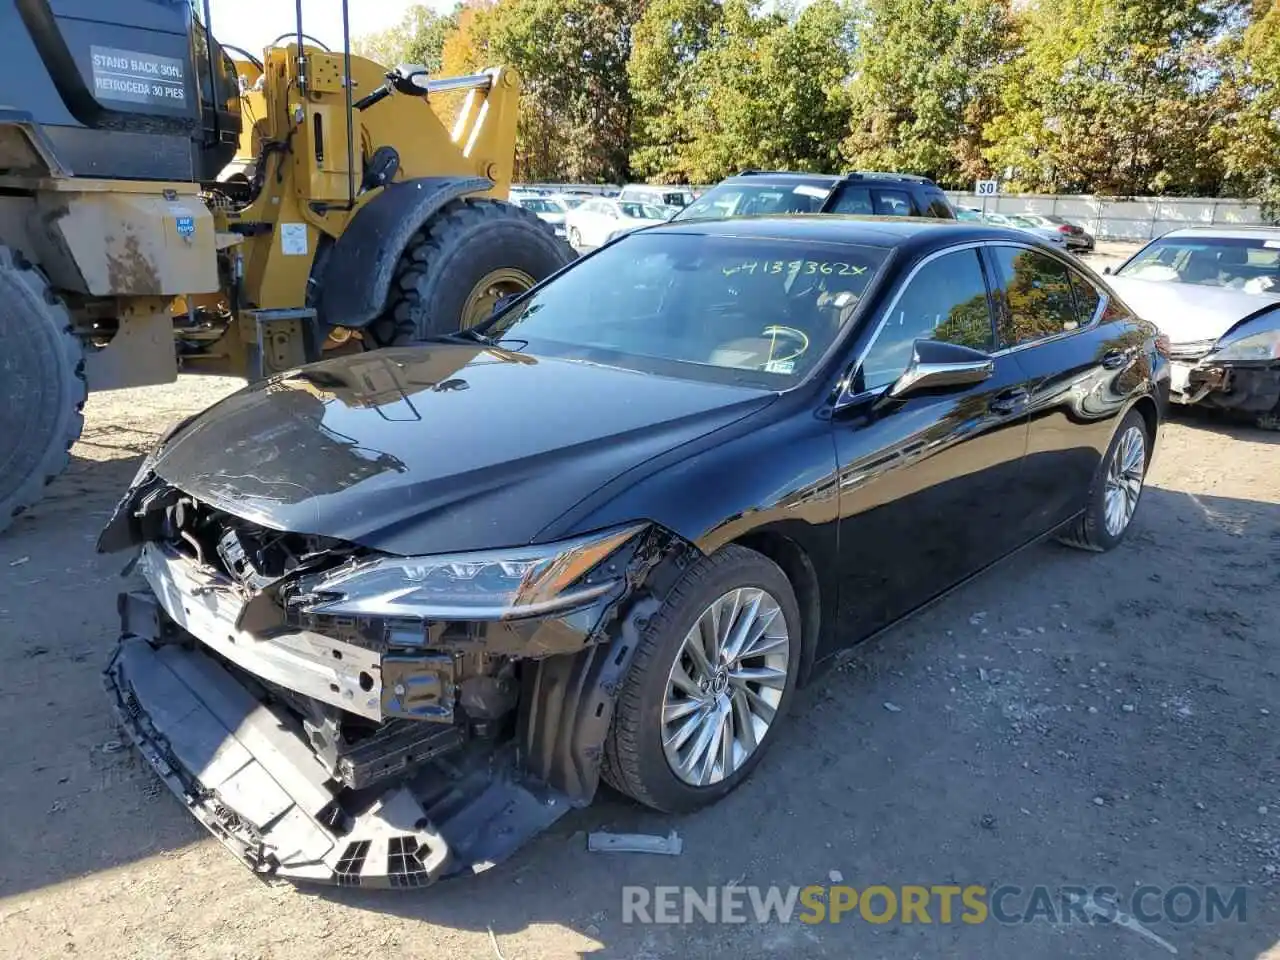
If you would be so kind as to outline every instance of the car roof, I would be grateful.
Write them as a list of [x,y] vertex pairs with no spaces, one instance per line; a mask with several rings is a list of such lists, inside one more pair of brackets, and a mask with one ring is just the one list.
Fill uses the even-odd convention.
[[798,184],[821,185],[829,188],[844,182],[873,181],[903,184],[910,184],[937,189],[937,184],[925,177],[901,173],[877,171],[849,171],[838,174],[828,174],[787,171],[745,170],[740,173],[726,178],[720,182],[738,185],[752,183],[764,185],[787,185]]
[[1026,232],[979,223],[927,218],[875,216],[799,214],[795,215],[752,216],[717,219],[676,220],[644,230],[643,233],[681,234],[854,244],[895,248],[908,247],[918,252],[968,241],[1009,240],[1040,247],[1033,235]]
[[1280,227],[1254,226],[1231,227],[1227,226],[1194,226],[1176,229],[1162,235],[1159,239],[1182,237],[1214,237],[1239,239],[1280,240]]

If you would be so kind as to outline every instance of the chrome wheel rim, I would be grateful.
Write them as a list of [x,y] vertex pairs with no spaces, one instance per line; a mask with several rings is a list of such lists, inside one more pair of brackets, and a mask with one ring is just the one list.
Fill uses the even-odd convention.
[[1132,425],[1122,435],[1108,466],[1104,490],[1104,505],[1106,530],[1112,537],[1117,536],[1125,530],[1133,516],[1142,490],[1145,468],[1145,440],[1142,430]]
[[670,671],[662,705],[662,735],[664,754],[674,775],[691,786],[709,786],[730,777],[753,755],[773,724],[785,690],[791,664],[788,628],[777,599],[759,588],[738,588],[724,594],[705,609],[684,639]]

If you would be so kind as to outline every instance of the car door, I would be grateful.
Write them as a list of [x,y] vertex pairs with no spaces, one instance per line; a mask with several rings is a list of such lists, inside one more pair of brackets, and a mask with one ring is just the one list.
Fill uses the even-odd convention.
[[1033,509],[1026,514],[1024,532],[1027,537],[1044,534],[1082,510],[1092,481],[1127,402],[1150,374],[1149,362],[1142,349],[1145,336],[1121,304],[1115,303],[1064,256],[1010,243],[999,243],[988,248],[997,288],[998,331],[1001,351],[1017,360],[1028,376],[1026,403],[1029,420],[1026,483]]
[[840,617],[844,633],[863,636],[888,624],[1017,547],[1017,511],[1026,508],[1016,496],[1027,439],[1027,416],[1018,398],[1026,390],[1025,375],[1013,356],[993,356],[991,376],[981,383],[918,394],[901,400],[890,399],[886,392],[910,362],[916,338],[933,338],[990,352],[996,347],[991,291],[977,244],[932,254],[915,266],[878,321],[880,328],[858,362],[847,397],[832,417],[839,467]]

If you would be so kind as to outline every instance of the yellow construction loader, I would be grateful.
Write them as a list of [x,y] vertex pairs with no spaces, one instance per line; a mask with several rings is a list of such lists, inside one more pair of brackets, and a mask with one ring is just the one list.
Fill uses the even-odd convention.
[[[500,298],[526,289],[569,262],[573,252],[531,213],[504,202],[513,172],[519,81],[512,69],[496,68],[466,78],[431,78],[422,67],[380,65],[350,54],[349,11],[343,2],[344,50],[333,52],[304,33],[303,0],[297,0],[297,30],[274,41],[260,56],[215,41],[206,0],[201,11],[181,0],[0,0],[0,29],[7,42],[0,99],[0,530],[40,497],[43,487],[63,469],[80,430],[86,391],[168,382],[181,371],[268,377],[336,350],[373,349],[458,330],[486,317]],[[463,97],[449,130],[432,101],[446,94]]]

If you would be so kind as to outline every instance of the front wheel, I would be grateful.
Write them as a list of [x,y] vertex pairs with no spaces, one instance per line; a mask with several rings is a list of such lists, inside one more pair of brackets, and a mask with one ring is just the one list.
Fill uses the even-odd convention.
[[760,760],[786,710],[794,690],[801,657],[799,610],[791,584],[777,564],[751,550],[732,544],[689,569],[645,628],[632,667],[623,685],[606,742],[603,775],[611,785],[647,806],[670,812],[690,811],[714,802],[739,785]]
[[567,233],[568,243],[576,250],[582,246],[582,240],[580,232],[577,227],[569,227]]
[[1091,489],[1087,507],[1060,539],[1065,545],[1100,552],[1112,549],[1122,541],[1135,514],[1144,486],[1146,469],[1151,459],[1151,439],[1145,420],[1137,410],[1131,410],[1122,421],[1100,466]]

